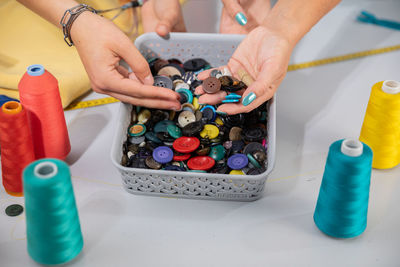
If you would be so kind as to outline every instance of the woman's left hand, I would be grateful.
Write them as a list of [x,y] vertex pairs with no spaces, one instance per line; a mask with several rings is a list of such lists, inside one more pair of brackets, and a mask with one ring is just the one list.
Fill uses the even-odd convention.
[[145,32],[155,32],[161,36],[167,36],[171,32],[185,32],[186,28],[184,22],[183,16],[179,0],[147,0],[143,5],[141,9],[141,13],[143,26]]
[[[239,70],[243,70],[249,74],[254,81],[247,89],[237,93],[242,94],[241,102],[229,104],[223,104],[218,107],[218,111],[224,112],[230,115],[249,112],[271,98],[282,81],[286,74],[289,62],[290,56],[294,46],[283,34],[271,30],[264,26],[259,26],[248,34],[247,36],[238,47],[226,66],[230,71],[234,77],[239,78],[237,74]],[[202,95],[199,99],[199,103],[209,104],[213,105],[221,103],[227,94],[225,91],[220,91],[214,94],[206,94],[200,85],[195,92],[198,95]],[[210,76],[211,69],[198,74],[199,79],[203,80]]]

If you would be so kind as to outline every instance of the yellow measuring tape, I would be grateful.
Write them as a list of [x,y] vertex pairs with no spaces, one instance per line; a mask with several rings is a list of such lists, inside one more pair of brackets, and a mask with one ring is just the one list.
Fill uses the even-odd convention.
[[[391,52],[395,51],[400,50],[400,45],[392,46],[381,48],[363,51],[332,57],[306,62],[294,64],[288,66],[288,71],[292,71],[324,65],[351,60],[354,59],[370,56],[380,54]],[[113,103],[120,101],[112,97],[107,97],[105,98],[97,99],[93,100],[81,101],[71,103],[65,110],[70,110],[86,108],[91,107]]]

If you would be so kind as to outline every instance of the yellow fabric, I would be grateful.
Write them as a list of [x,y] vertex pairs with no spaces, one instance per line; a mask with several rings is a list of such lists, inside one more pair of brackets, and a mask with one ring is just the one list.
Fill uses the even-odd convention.
[[[75,99],[90,89],[90,83],[86,73],[75,48],[67,46],[63,39],[62,31],[14,0],[2,0],[0,6],[0,93],[14,98],[19,98],[18,91],[18,83],[28,66],[34,64],[41,64],[58,79],[63,107],[65,107]],[[98,9],[104,9],[118,6],[127,0],[85,0],[84,2]],[[127,32],[131,27],[133,23],[132,12],[125,12],[114,21],[123,31]],[[106,15],[111,17],[116,13]]]

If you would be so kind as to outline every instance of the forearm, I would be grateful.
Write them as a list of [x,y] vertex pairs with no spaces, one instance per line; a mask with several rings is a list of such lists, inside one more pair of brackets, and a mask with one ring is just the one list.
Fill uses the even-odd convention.
[[294,46],[320,19],[338,4],[341,0],[279,0],[264,20],[262,24],[271,29],[281,32],[286,35],[288,39]]
[[70,8],[79,4],[73,0],[50,0],[52,1],[46,0],[16,0],[36,13],[56,26],[61,28],[60,21],[65,11]]

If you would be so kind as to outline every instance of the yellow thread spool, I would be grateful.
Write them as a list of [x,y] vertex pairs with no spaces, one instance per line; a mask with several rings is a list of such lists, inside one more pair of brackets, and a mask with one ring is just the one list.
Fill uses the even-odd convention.
[[373,160],[372,167],[378,169],[387,169],[392,168],[400,163],[400,82],[390,80],[376,83],[372,88],[370,97],[363,124],[361,131],[359,140],[370,146],[373,152]]

